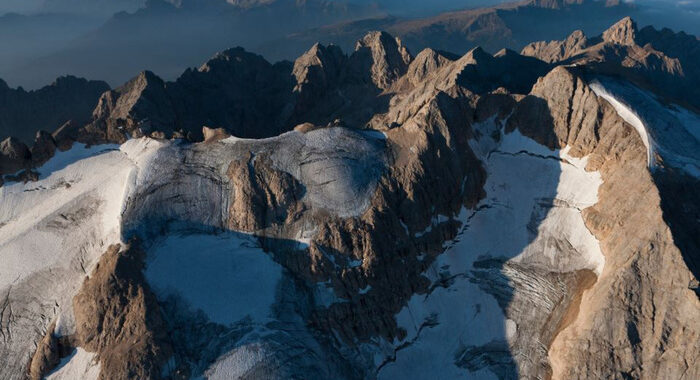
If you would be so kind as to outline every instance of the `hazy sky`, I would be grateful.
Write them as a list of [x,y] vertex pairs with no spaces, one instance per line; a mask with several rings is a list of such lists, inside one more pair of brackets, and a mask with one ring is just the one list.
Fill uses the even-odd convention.
[[[0,0],[0,14],[8,12],[25,13],[34,13],[38,11],[68,11],[73,12],[81,10],[93,12],[103,7],[103,12],[111,12],[121,10],[131,11],[144,4],[147,0]],[[349,0],[349,2],[360,3],[379,3],[396,14],[411,13],[418,11],[436,12],[461,8],[481,6],[503,2],[509,0]]]
[[[108,15],[121,10],[132,11],[143,5],[147,0],[0,0],[0,14],[11,12],[21,13],[52,12],[77,12],[98,13],[102,15]],[[496,4],[513,0],[349,0],[349,2],[360,3],[377,3],[395,15],[411,15],[433,13],[450,10]],[[700,12],[700,0],[631,0],[631,2],[668,7],[670,3],[676,7],[684,9],[690,12]]]

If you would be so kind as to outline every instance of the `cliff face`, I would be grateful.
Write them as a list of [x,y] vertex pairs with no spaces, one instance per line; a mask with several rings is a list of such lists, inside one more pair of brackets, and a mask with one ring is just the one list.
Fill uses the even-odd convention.
[[[697,277],[697,203],[685,188],[697,188],[700,170],[697,113],[660,101],[652,82],[604,75],[597,64],[558,65],[505,50],[493,56],[477,48],[459,59],[430,49],[413,56],[394,38],[378,31],[363,38],[349,57],[333,46],[315,45],[291,67],[273,66],[242,51],[229,51],[169,84],[146,72],[121,88],[104,94],[90,124],[74,130],[74,139],[121,142],[87,149],[77,143],[36,168],[38,182],[7,182],[1,189],[0,254],[7,265],[0,268],[1,378],[81,376],[87,378],[458,378],[591,378],[693,379],[700,376]],[[200,119],[207,108],[220,117],[222,129],[203,128],[201,143],[176,138],[180,124],[219,126]],[[609,49],[629,49],[629,29],[616,26],[603,36]],[[282,129],[258,129],[267,139],[236,138],[244,125],[284,125]],[[552,43],[532,46],[541,55],[557,51]],[[6,155],[21,156],[23,151],[8,141]],[[588,46],[583,37],[570,40],[565,47]],[[560,48],[549,62],[572,56]],[[241,88],[255,94],[238,103]],[[263,75],[288,70],[278,81]],[[217,103],[188,107],[192,100]],[[637,79],[656,72],[639,70]]]

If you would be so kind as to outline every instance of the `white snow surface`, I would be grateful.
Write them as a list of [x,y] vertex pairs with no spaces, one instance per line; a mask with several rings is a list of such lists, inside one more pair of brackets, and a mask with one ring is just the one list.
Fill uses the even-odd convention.
[[56,369],[46,376],[46,380],[97,380],[100,372],[100,364],[96,359],[96,354],[88,352],[79,347],[67,357],[62,359],[60,363]]
[[650,168],[654,169],[661,163],[657,162],[657,156],[661,157],[664,166],[674,166],[695,177],[700,177],[700,115],[676,105],[665,105],[652,94],[629,83],[606,77],[600,77],[592,81],[589,85],[596,94],[609,102],[620,116],[638,131],[648,151],[648,160]]
[[654,144],[644,124],[638,115],[628,106],[617,99],[614,95],[607,91],[605,87],[599,81],[595,80],[589,84],[590,88],[598,95],[610,103],[618,114],[624,120],[635,128],[647,149],[647,160],[649,167],[654,166]]
[[68,151],[59,153],[37,170],[42,174],[38,182],[5,184],[0,190],[0,283],[0,289],[15,286],[32,277],[37,284],[47,280],[52,286],[41,286],[42,295],[34,294],[41,299],[53,300],[58,305],[59,323],[57,327],[58,335],[72,332],[72,317],[62,314],[71,312],[71,300],[82,280],[109,245],[120,242],[120,218],[125,198],[132,186],[130,179],[139,168],[135,162],[139,155],[150,155],[160,147],[154,140],[131,140],[116,150],[114,145],[89,148],[77,143]]
[[328,210],[335,215],[342,217],[358,216],[368,207],[379,177],[385,165],[384,149],[386,136],[382,132],[335,127],[318,129],[304,133],[293,131],[265,139],[255,140],[230,137],[221,141],[226,144],[235,144],[245,146],[252,152],[266,145],[275,147],[270,149],[273,166],[277,169],[288,173],[304,185],[305,189],[304,199],[312,208]]
[[[314,208],[342,215],[354,215],[365,210],[386,164],[384,134],[343,129],[331,128],[305,133],[289,132],[274,138],[258,140],[228,139],[214,146],[193,145],[147,138],[131,139],[121,145],[101,145],[89,147],[76,143],[69,151],[59,152],[37,170],[40,174],[38,182],[6,183],[0,189],[0,295],[24,301],[8,328],[13,330],[12,340],[0,346],[0,352],[16,355],[18,360],[33,347],[39,333],[52,321],[56,322],[55,336],[65,336],[76,332],[71,300],[107,248],[135,235],[140,236],[149,255],[148,278],[160,294],[179,294],[194,310],[200,310],[213,321],[226,325],[245,319],[247,325],[267,324],[283,269],[260,249],[250,243],[256,237],[226,234],[214,236],[175,235],[158,240],[162,234],[215,232],[225,227],[231,186],[226,175],[229,161],[243,158],[246,152],[268,154],[275,168],[295,176],[306,189],[304,201]],[[300,250],[306,248],[314,231],[313,225],[296,236]]]
[[223,233],[218,235],[202,234],[168,236],[161,242],[150,248],[147,255],[146,278],[158,297],[163,299],[170,295],[180,295],[192,307],[203,311],[211,321],[224,325],[229,325],[249,317],[256,323],[262,324],[268,321],[271,307],[274,303],[278,283],[282,275],[282,267],[274,261],[258,246],[255,238],[243,234]]
[[[481,131],[482,138],[471,142],[474,150],[483,161],[487,170],[486,197],[475,210],[463,209],[458,218],[464,225],[455,241],[446,243],[445,250],[424,274],[437,285],[429,294],[415,295],[396,317],[398,325],[408,331],[405,340],[393,342],[394,349],[374,357],[380,367],[378,379],[410,378],[415,379],[488,379],[497,377],[485,367],[472,372],[455,364],[456,357],[464,347],[478,347],[494,341],[508,341],[517,334],[517,323],[506,318],[496,299],[470,280],[474,262],[490,258],[505,258],[509,260],[547,268],[552,271],[566,272],[587,269],[600,273],[605,262],[597,240],[584,225],[580,210],[597,202],[597,191],[602,181],[599,172],[585,172],[586,158],[578,159],[567,155],[568,149],[552,151],[515,131],[496,142],[489,137],[500,126],[492,119],[474,127]],[[574,249],[565,253],[557,249],[557,242],[568,241]],[[438,280],[444,276],[453,277],[453,282],[447,287],[439,285]],[[534,218],[537,222],[535,231],[527,229]]]
[[238,347],[217,360],[205,373],[207,380],[220,380],[237,379],[243,376],[256,365],[266,359],[269,355],[259,343],[250,343]]

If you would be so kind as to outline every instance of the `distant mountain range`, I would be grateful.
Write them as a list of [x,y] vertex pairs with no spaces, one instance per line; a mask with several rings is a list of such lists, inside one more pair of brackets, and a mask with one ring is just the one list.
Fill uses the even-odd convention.
[[[285,0],[271,2],[259,1],[254,3],[238,1],[234,3],[217,0],[193,1],[180,1],[148,0],[143,7],[132,13],[122,12],[116,13],[97,28],[68,39],[58,49],[47,46],[46,50],[36,49],[33,57],[25,57],[24,61],[4,70],[0,75],[10,83],[34,88],[49,82],[59,75],[70,74],[107,80],[113,85],[123,83],[135,72],[148,69],[163,73],[167,77],[176,77],[186,68],[200,63],[203,56],[210,56],[217,52],[233,46],[255,46],[269,39],[278,39],[287,34],[340,21],[376,16],[380,14],[374,5],[357,5],[334,1],[312,0],[300,2]],[[56,33],[57,26],[44,30],[47,34]],[[34,30],[43,28],[37,25]]]
[[[616,1],[572,0],[529,0],[484,8],[455,11],[435,15],[435,10],[450,7],[444,2],[422,6],[414,1],[401,6],[393,1],[265,0],[135,0],[86,2],[82,0],[47,0],[34,8],[44,13],[28,15],[7,15],[0,17],[0,31],[17,37],[0,41],[0,76],[11,85],[38,88],[65,74],[104,80],[116,87],[140,70],[153,70],[167,79],[174,79],[187,68],[198,65],[204,57],[237,45],[259,52],[270,61],[293,60],[314,42],[332,43],[348,48],[369,30],[386,30],[403,39],[410,50],[418,50],[428,46],[460,54],[478,45],[492,52],[506,47],[518,50],[532,40],[563,38],[577,28],[589,34],[599,34],[606,26],[625,16],[633,16],[643,25],[676,11],[673,6],[664,8],[666,13],[655,12],[653,20],[644,5],[633,5]],[[673,13],[675,21],[663,23],[693,32],[693,15],[686,11]],[[494,3],[487,0],[472,5]],[[126,10],[110,16],[110,11]]]
[[353,42],[369,30],[385,30],[400,37],[412,51],[418,51],[426,47],[448,51],[460,55],[476,46],[480,46],[488,51],[494,53],[503,48],[519,50],[530,41],[556,39],[564,37],[574,30],[579,29],[591,34],[598,34],[611,24],[625,16],[636,14],[639,10],[634,6],[627,3],[577,0],[527,0],[490,7],[449,12],[426,18],[408,19],[393,17],[386,17],[325,26],[288,36],[281,40],[264,44],[259,51],[272,60],[298,55],[303,46],[318,41],[337,44],[344,48],[351,48]]

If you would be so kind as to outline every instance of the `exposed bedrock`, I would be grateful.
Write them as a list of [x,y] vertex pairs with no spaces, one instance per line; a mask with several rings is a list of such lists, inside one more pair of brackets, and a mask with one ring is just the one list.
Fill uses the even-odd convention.
[[[556,146],[570,145],[572,152],[590,156],[588,169],[600,170],[603,180],[597,204],[582,211],[587,225],[599,241],[606,258],[605,267],[597,282],[583,294],[577,318],[556,337],[549,352],[554,378],[587,378],[593,376],[612,378],[630,376],[637,378],[692,378],[698,375],[698,326],[691,320],[697,320],[700,309],[696,295],[688,285],[694,277],[685,261],[681,250],[689,247],[675,244],[672,232],[663,220],[664,214],[659,189],[646,165],[646,150],[639,135],[632,126],[624,122],[607,102],[595,96],[581,78],[562,68],[557,68],[536,84],[532,92],[545,101],[553,117],[550,135],[543,141]],[[542,134],[529,132],[526,128],[524,132],[542,139]],[[688,318],[678,318],[679,314],[696,316]],[[697,221],[685,219],[689,223],[697,225]]]
[[[349,58],[334,47],[315,46],[291,67],[267,64],[263,59],[234,48],[170,84],[148,73],[103,97],[94,122],[83,129],[94,142],[131,139],[107,152],[78,146],[63,152],[60,137],[55,139],[54,157],[38,169],[37,183],[10,183],[2,188],[0,247],[8,265],[0,267],[0,378],[80,373],[100,378],[223,377],[260,378],[432,378],[436,377],[697,379],[700,306],[697,294],[697,211],[693,204],[697,179],[660,153],[659,166],[649,166],[650,145],[611,98],[591,88],[591,68],[550,65],[506,50],[493,56],[477,48],[458,59],[429,49],[412,58],[399,41],[381,32],[365,36]],[[221,100],[200,144],[174,138],[200,128],[209,107],[187,116],[170,112],[200,105],[187,95],[202,80]],[[626,20],[602,37],[619,52],[634,52],[640,34]],[[30,150],[10,141],[2,147],[9,165],[51,155],[52,141],[42,134],[43,148]],[[276,136],[257,140],[229,136],[233,126],[252,126],[242,136]],[[280,119],[306,122],[284,134]],[[584,48],[588,43],[573,36],[566,49]],[[259,84],[261,97],[238,99]],[[548,55],[559,45],[531,47]],[[280,82],[260,77],[293,73]],[[564,51],[551,62],[572,56]],[[682,111],[659,104],[660,110]]]

